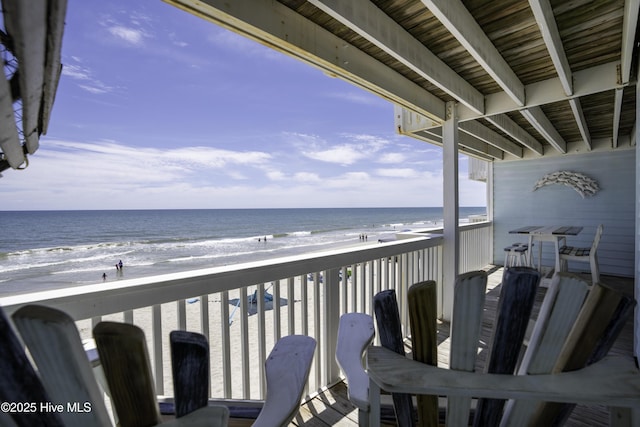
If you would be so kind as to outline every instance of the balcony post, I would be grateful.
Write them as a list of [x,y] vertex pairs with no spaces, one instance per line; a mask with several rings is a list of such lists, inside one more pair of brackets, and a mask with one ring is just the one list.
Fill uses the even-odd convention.
[[443,211],[444,220],[443,265],[442,301],[443,317],[446,321],[451,319],[453,308],[453,295],[454,283],[459,271],[459,213],[458,178],[458,126],[457,107],[455,102],[447,102],[446,107],[446,119],[443,125]]
[[[338,329],[340,314],[340,282],[339,269],[335,268],[325,271],[325,278],[325,317],[324,340],[324,353],[322,356],[326,365],[324,368],[326,385],[331,384],[339,379],[340,371],[335,357],[336,351]],[[347,278],[344,274],[343,279],[346,284]]]

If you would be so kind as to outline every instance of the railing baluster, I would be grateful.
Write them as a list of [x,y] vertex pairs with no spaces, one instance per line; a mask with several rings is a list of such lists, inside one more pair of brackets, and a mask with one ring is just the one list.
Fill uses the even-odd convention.
[[[222,380],[223,384],[223,397],[227,399],[232,398],[232,387],[230,373],[232,371],[231,362],[231,350],[230,327],[233,321],[233,320],[230,316],[229,305],[229,291],[224,291],[220,293],[220,332],[221,348],[222,352],[221,359],[223,376]],[[211,338],[208,333],[206,334],[211,344]],[[214,382],[212,377],[210,387],[212,387]],[[235,310],[232,315],[236,315]],[[208,324],[208,317],[207,319],[207,326]]]
[[182,299],[177,301],[177,309],[178,313],[177,318],[177,329],[182,330],[186,330],[186,303],[184,299]]
[[[295,277],[291,277],[287,279],[287,287],[288,309],[288,334],[295,334],[295,290],[294,286],[295,282]],[[303,283],[301,278],[301,283]]]
[[129,324],[133,324],[133,310],[126,310],[124,313],[123,318],[124,322]]
[[155,370],[156,392],[161,395],[164,394],[163,353],[162,326],[162,314],[161,305],[157,304],[152,306],[152,322],[153,350],[155,365]]
[[[264,283],[258,285],[254,294],[257,313],[256,312],[258,323],[257,339],[258,345],[258,361],[262,361],[266,360],[266,332],[265,309],[265,288]],[[258,363],[259,399],[264,399],[266,392],[265,384],[264,363]]]
[[301,290],[301,329],[300,333],[303,335],[308,335],[308,283],[307,276],[301,276],[301,285],[302,283]]
[[[247,287],[242,287],[239,294],[241,321],[241,340],[242,380],[242,398],[246,399],[250,399],[251,385],[249,358],[249,344],[248,321]],[[231,376],[231,371],[226,374]]]
[[272,294],[273,298],[272,302],[273,316],[274,343],[280,339],[281,335],[281,315],[280,292],[280,280],[272,282],[273,291]]
[[[324,344],[323,340],[321,338],[321,314],[320,286],[318,273],[316,273],[314,278],[313,299],[313,314],[314,328],[313,337],[316,339],[317,343],[315,351],[315,384],[321,384],[321,369],[322,365],[321,360],[321,349]],[[327,277],[326,270],[323,272],[324,280],[326,282]]]

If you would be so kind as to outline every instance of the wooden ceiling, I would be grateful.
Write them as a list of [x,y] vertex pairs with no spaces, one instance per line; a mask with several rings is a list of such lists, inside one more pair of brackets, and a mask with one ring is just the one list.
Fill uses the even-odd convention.
[[486,160],[509,160],[634,147],[636,142],[636,90],[638,55],[638,18],[640,0],[341,0],[164,0],[174,5],[323,69],[329,75],[342,78],[396,103],[396,124],[399,132],[440,145],[441,128],[448,103],[455,103],[462,135],[459,142],[461,151]]

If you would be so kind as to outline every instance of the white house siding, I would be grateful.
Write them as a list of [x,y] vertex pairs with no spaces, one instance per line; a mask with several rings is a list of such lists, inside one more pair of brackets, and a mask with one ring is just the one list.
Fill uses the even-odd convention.
[[[598,256],[601,273],[630,277],[634,277],[635,231],[635,150],[617,150],[608,152],[590,153],[537,160],[494,162],[494,263],[502,264],[504,260],[504,248],[516,241],[526,241],[526,236],[508,234],[509,230],[528,225],[576,225],[585,227],[579,235],[568,239],[568,245],[587,247],[591,245],[598,224],[604,224],[604,230],[598,251]],[[557,171],[569,171],[581,173],[597,181],[601,190],[594,196],[582,198],[574,189],[564,185],[552,184],[533,191],[534,184],[545,175]],[[543,247],[543,265],[553,265],[554,255],[551,244],[545,243]],[[588,263],[569,264],[572,270],[589,271]],[[537,256],[537,247],[534,252]]]

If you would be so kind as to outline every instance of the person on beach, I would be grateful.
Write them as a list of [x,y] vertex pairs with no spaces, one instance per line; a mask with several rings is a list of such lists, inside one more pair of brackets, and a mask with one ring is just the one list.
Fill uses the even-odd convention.
[[106,281],[107,277],[107,276],[106,272],[103,272],[102,277],[103,281]]
[[120,270],[123,268],[123,264],[122,260],[119,260],[118,266]]

